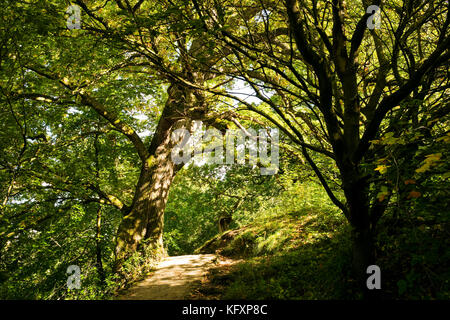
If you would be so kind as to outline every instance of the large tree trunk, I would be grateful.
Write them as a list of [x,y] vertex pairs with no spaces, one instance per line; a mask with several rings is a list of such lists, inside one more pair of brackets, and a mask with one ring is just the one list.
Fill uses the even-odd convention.
[[170,185],[175,174],[174,165],[170,159],[170,153],[167,154],[167,146],[161,146],[161,153],[156,155],[144,164],[142,169],[134,199],[132,208],[129,214],[124,217],[119,227],[116,239],[116,260],[120,262],[138,249],[138,245],[145,239],[149,239],[148,244],[158,248],[163,248],[162,237],[165,205],[167,200]]
[[186,114],[190,104],[186,97],[189,92],[180,86],[173,85],[169,89],[169,96],[149,148],[149,157],[142,167],[131,210],[124,218],[118,229],[116,240],[116,263],[119,267],[121,262],[138,249],[144,239],[147,246],[163,249],[163,239],[164,213],[170,186],[176,173],[182,166],[174,163],[171,158],[172,150],[179,141],[171,141],[171,135],[172,131],[183,126],[189,127],[190,117],[180,117],[180,114]]

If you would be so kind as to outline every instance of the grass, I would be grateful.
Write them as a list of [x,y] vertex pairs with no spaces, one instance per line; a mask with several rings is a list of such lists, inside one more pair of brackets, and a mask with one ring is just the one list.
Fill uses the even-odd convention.
[[[219,253],[228,257],[239,258],[244,261],[233,266],[232,270],[215,278],[214,274],[210,275],[210,283],[219,283],[221,290],[220,299],[247,299],[251,300],[270,299],[357,299],[361,298],[351,277],[351,252],[350,227],[341,213],[333,207],[320,189],[310,185],[294,186],[279,197],[271,205],[261,209],[248,223],[243,219],[240,228],[227,232],[234,235],[226,241],[222,241],[228,233],[218,236],[214,239],[218,244]],[[439,198],[433,202],[435,207],[440,200],[442,211],[432,210],[422,202],[408,203],[402,208],[388,210],[377,227],[376,247],[377,265],[381,268],[382,278],[382,291],[379,296],[383,299],[441,299],[448,300],[450,290],[449,271],[448,267],[450,259],[449,242],[449,216],[446,201]],[[303,195],[308,194],[307,200]]]
[[[225,256],[243,258],[245,262],[237,264],[224,279],[225,284],[221,299],[344,299],[352,293],[352,283],[347,282],[350,267],[350,243],[348,225],[341,213],[333,207],[320,189],[313,185],[308,188],[301,184],[288,191],[276,202],[260,211],[250,223],[233,232],[235,236],[220,246],[220,253]],[[302,199],[296,192],[309,195],[313,201],[293,201],[294,197]],[[219,241],[220,235],[211,241]],[[212,274],[212,282],[217,281]]]

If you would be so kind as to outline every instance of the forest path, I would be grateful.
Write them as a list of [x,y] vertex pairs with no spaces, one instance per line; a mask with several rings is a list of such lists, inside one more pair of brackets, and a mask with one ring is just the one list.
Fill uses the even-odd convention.
[[189,255],[168,257],[161,262],[153,273],[147,278],[137,283],[127,290],[121,295],[116,298],[120,300],[180,300],[184,299],[190,294],[193,287],[204,279],[208,270],[212,267],[217,260],[217,256],[213,254],[200,254],[198,255]]

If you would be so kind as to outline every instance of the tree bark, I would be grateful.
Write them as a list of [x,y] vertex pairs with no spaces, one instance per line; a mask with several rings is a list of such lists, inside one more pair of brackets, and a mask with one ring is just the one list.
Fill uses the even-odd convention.
[[351,238],[352,242],[352,271],[358,287],[364,295],[367,298],[368,289],[366,285],[366,281],[368,276],[366,273],[368,266],[375,264],[374,242],[371,225],[370,212],[370,205],[368,197],[368,184],[366,178],[360,175],[356,166],[352,168],[344,169],[342,176],[345,197],[346,197],[349,215],[348,216],[350,224],[352,228]]
[[102,261],[101,239],[101,224],[102,212],[102,208],[101,206],[97,209],[96,226],[96,235],[95,239],[96,245],[96,264],[99,277],[100,281],[100,285],[104,286],[105,282],[105,274]]
[[171,154],[174,147],[179,141],[172,141],[171,137],[172,131],[183,126],[189,129],[191,121],[188,110],[193,106],[195,99],[189,90],[178,85],[173,85],[168,89],[169,96],[148,150],[149,157],[142,165],[140,176],[135,191],[135,195],[129,212],[123,219],[118,229],[116,240],[116,265],[120,266],[121,262],[138,249],[144,239],[147,246],[162,250],[163,244],[164,213],[171,183],[176,174],[183,164],[177,165],[172,161]]

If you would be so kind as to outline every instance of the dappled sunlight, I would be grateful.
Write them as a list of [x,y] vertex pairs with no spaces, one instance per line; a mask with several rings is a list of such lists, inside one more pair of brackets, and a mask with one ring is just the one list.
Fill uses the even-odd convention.
[[201,255],[190,255],[170,257],[161,262],[153,273],[146,279],[136,284],[117,298],[121,300],[177,300],[184,299],[190,293],[190,289],[198,282],[202,281],[207,271],[213,264],[217,257],[212,254],[203,254]]

